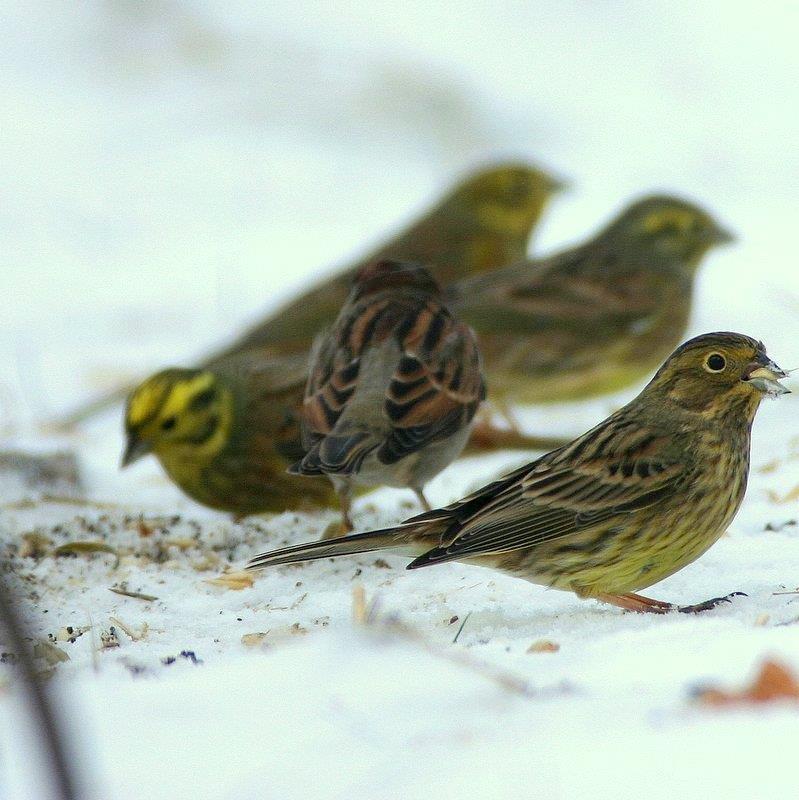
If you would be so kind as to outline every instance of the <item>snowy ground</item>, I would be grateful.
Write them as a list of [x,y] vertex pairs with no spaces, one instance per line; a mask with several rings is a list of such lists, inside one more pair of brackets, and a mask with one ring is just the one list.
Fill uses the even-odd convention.
[[[799,272],[795,265],[798,163],[795,156],[796,10],[769,19],[747,4],[650,4],[640,17],[608,3],[462,4],[457,13],[411,2],[399,20],[379,5],[363,13],[326,4],[179,4],[166,2],[19,5],[5,10],[6,84],[0,93],[0,116],[9,146],[0,152],[5,198],[0,214],[4,254],[0,332],[0,432],[3,444],[41,453],[67,446],[79,455],[84,486],[71,500],[61,487],[36,491],[0,474],[0,547],[12,557],[14,586],[31,600],[24,609],[33,634],[54,662],[50,686],[65,715],[87,798],[427,798],[432,797],[659,798],[788,796],[796,781],[786,750],[796,738],[799,710],[793,705],[714,711],[692,701],[697,685],[744,686],[765,656],[799,667],[799,560],[799,394],[764,404],[755,426],[751,489],[728,535],[696,563],[649,592],[654,596],[687,603],[737,590],[749,595],[703,616],[638,617],[461,564],[405,573],[402,560],[371,556],[275,570],[243,588],[211,582],[265,548],[316,537],[334,515],[289,515],[237,525],[184,499],[151,462],[117,472],[122,442],[118,411],[65,438],[45,433],[41,422],[119,379],[190,357],[278,301],[305,279],[374,241],[468,166],[505,153],[537,158],[576,183],[571,195],[558,200],[535,243],[541,253],[584,235],[634,192],[665,187],[698,197],[742,237],[736,248],[713,255],[701,272],[693,332],[732,328],[762,338],[783,368],[799,367]],[[0,664],[0,797],[45,799],[47,791],[12,673]],[[517,453],[457,463],[433,482],[430,498],[445,503],[523,459]],[[628,396],[528,414],[529,428],[581,432]],[[382,491],[360,501],[355,518],[362,529],[400,519],[413,510],[409,493]],[[55,546],[78,540],[103,541],[113,552],[52,556]],[[367,621],[357,611],[359,586],[366,595]],[[154,597],[147,600],[112,593],[110,586]]]

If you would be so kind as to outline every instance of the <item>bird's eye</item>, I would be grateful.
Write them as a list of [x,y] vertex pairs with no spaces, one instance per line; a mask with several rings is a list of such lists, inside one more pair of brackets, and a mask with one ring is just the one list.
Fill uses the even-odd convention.
[[176,416],[170,416],[161,422],[161,427],[162,431],[169,431],[175,428],[176,424]]
[[726,359],[720,353],[712,353],[707,358],[705,362],[705,368],[710,372],[718,373],[724,370],[726,366]]
[[207,408],[212,404],[216,397],[216,392],[214,388],[209,388],[199,393],[192,398],[189,404],[189,408],[193,411],[201,411]]

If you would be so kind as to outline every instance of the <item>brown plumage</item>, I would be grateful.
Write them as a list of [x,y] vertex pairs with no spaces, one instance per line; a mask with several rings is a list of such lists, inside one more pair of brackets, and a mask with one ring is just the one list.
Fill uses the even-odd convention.
[[[584,435],[452,505],[413,518],[398,527],[328,542],[294,546],[254,558],[249,568],[382,549],[394,549],[415,555],[409,569],[455,560],[491,567],[550,587],[567,590],[633,610],[662,612],[674,606],[634,594],[694,561],[724,533],[742,501],[748,476],[751,425],[762,397],[787,391],[777,380],[786,374],[769,359],[761,342],[735,333],[714,333],[696,337],[675,350],[638,397]],[[683,609],[700,611],[713,606],[719,599]]]
[[307,453],[291,470],[300,475],[329,475],[340,494],[345,525],[350,528],[349,501],[353,483],[411,487],[427,508],[422,489],[425,483],[458,456],[468,437],[470,424],[485,393],[475,339],[470,329],[455,319],[443,303],[439,286],[423,267],[382,260],[362,270],[331,332],[321,336],[312,356],[303,409],[302,441]]

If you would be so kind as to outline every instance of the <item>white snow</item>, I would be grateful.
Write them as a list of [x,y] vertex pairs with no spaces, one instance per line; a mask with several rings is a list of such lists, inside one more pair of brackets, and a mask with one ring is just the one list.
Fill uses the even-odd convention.
[[[14,3],[4,10],[0,234],[4,256],[0,279],[0,431],[3,447],[77,449],[83,467],[88,505],[42,499],[15,481],[0,482],[2,548],[37,530],[54,543],[100,538],[119,552],[52,558],[14,558],[13,586],[39,598],[25,606],[26,618],[38,639],[67,627],[92,626],[74,642],[56,642],[71,659],[57,665],[49,686],[63,713],[87,798],[427,798],[431,797],[658,798],[791,796],[797,780],[789,755],[799,722],[799,709],[789,704],[721,712],[696,706],[691,693],[701,683],[743,687],[766,656],[778,657],[799,672],[799,594],[784,594],[799,587],[799,429],[796,394],[763,405],[754,430],[753,469],[747,498],[728,535],[697,562],[648,592],[684,604],[739,590],[747,595],[702,616],[639,617],[462,564],[405,573],[402,558],[371,556],[272,570],[239,592],[207,583],[263,549],[316,537],[336,515],[285,515],[238,524],[185,500],[151,461],[117,471],[122,442],[118,409],[67,437],[45,432],[42,422],[123,378],[191,358],[287,297],[309,276],[333,267],[398,225],[464,170],[493,157],[522,154],[573,180],[575,189],[555,203],[534,244],[543,253],[585,236],[633,194],[663,188],[695,196],[741,235],[736,247],[713,254],[702,269],[691,333],[729,328],[762,338],[779,365],[799,367],[799,270],[795,269],[798,163],[795,154],[798,10],[723,3],[590,4],[579,2],[406,4],[249,3]],[[0,665],[0,797],[47,798],[46,773],[11,671]],[[431,499],[443,504],[523,460],[519,453],[458,462],[432,483]],[[589,403],[523,413],[530,429],[579,433],[631,394]],[[356,504],[356,523],[361,530],[398,520],[415,510],[410,493],[382,490]],[[353,622],[353,587],[363,587],[372,612],[368,625]],[[108,591],[121,584],[158,599],[144,602]],[[116,625],[119,647],[101,649],[101,634]],[[527,653],[542,638],[561,646],[555,653]]]

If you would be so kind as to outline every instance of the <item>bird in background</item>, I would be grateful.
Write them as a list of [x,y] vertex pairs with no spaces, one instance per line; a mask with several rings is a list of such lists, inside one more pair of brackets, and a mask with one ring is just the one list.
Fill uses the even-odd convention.
[[319,332],[327,327],[337,318],[357,274],[366,266],[382,260],[392,260],[423,265],[440,285],[445,287],[467,276],[486,273],[504,265],[523,259],[527,253],[531,234],[552,196],[566,185],[540,169],[521,163],[505,163],[490,166],[467,176],[437,203],[388,241],[378,246],[355,264],[320,282],[243,334],[231,347],[235,350],[267,345],[283,351],[308,350]]
[[[363,267],[378,260],[389,259],[420,263],[428,268],[435,279],[444,287],[469,275],[486,272],[523,259],[526,255],[531,234],[551,199],[565,184],[543,170],[524,162],[509,162],[490,165],[469,174],[427,210],[392,237],[331,277],[327,277],[247,331],[234,342],[201,360],[200,368],[214,368],[234,354],[267,348],[276,356],[288,353],[308,353],[317,334],[334,322],[346,300],[354,277]],[[125,386],[82,406],[58,421],[59,427],[70,427],[125,399],[135,387]]]
[[452,287],[447,297],[454,311],[477,331],[490,391],[490,405],[512,425],[509,431],[479,422],[471,444],[474,448],[557,446],[557,438],[540,439],[519,434],[512,411],[513,405],[561,403],[618,391],[645,379],[683,339],[691,311],[695,276],[704,256],[713,248],[733,241],[733,236],[700,205],[672,195],[651,195],[633,202],[588,241],[546,258],[522,261],[493,272],[464,279]]
[[409,487],[416,493],[424,508],[429,509],[422,487],[459,455],[467,441],[472,420],[486,392],[474,333],[454,317],[443,302],[441,289],[428,270],[417,265],[385,260],[366,266],[357,277],[348,298],[330,331],[320,336],[311,357],[302,415],[302,443],[305,453],[289,471],[296,475],[329,476],[340,498],[344,528],[351,531],[350,504],[354,485]]
[[721,332],[697,336],[676,349],[636,398],[579,438],[448,506],[421,514],[396,527],[326,541],[297,545],[256,556],[246,567],[250,569],[380,550],[393,550],[413,558],[407,568],[415,569],[455,560],[496,569],[517,577],[638,612],[703,611],[732,596],[682,607],[636,594],[697,560],[726,530],[742,502],[748,477],[751,427],[762,398],[788,392],[778,380],[787,375],[769,358],[762,343],[741,334]]
[[232,513],[237,519],[251,514],[334,506],[337,500],[329,481],[304,479],[287,474],[286,468],[305,453],[300,444],[299,421],[308,360],[302,355],[277,356],[256,350],[220,359],[212,369],[166,369],[147,379],[130,394],[125,413],[126,448],[122,460],[123,468],[150,453],[157,457],[170,478],[190,497],[205,506]]

